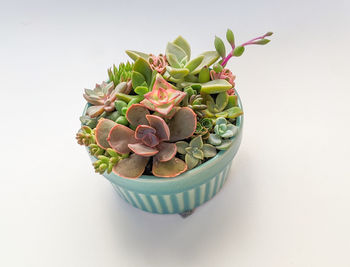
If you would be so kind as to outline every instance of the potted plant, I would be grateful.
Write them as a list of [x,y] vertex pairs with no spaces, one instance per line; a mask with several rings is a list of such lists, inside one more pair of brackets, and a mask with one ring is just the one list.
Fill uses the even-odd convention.
[[108,69],[108,80],[97,85],[93,90],[85,89],[84,98],[88,102],[80,119],[82,125],[76,136],[78,143],[86,146],[96,171],[107,178],[121,197],[135,207],[152,213],[174,213],[187,214],[214,196],[221,188],[227,179],[233,157],[237,152],[242,138],[243,116],[242,105],[235,87],[235,77],[226,66],[230,58],[241,56],[246,46],[255,44],[264,45],[270,41],[264,37],[271,36],[271,31],[236,47],[233,32],[227,29],[226,38],[232,48],[228,55],[223,41],[217,36],[214,41],[215,51],[207,51],[191,59],[191,47],[181,35],[167,45],[165,54],[154,55],[130,50],[125,51],[134,62],[123,63]]

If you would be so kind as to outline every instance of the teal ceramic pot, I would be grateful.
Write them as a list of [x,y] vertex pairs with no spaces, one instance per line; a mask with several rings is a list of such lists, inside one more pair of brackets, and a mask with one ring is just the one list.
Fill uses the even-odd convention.
[[[243,122],[243,115],[237,118],[238,134],[233,138],[233,142],[228,150],[219,152],[216,156],[195,168],[176,177],[172,178],[162,178],[144,175],[136,179],[128,179],[120,177],[113,173],[107,174],[106,171],[103,175],[112,185],[121,198],[133,206],[142,210],[153,213],[166,214],[184,213],[190,211],[214,197],[220,190],[228,178],[232,161],[238,150],[241,142]],[[93,163],[97,159],[89,154]],[[242,108],[241,102],[238,96],[238,105]]]

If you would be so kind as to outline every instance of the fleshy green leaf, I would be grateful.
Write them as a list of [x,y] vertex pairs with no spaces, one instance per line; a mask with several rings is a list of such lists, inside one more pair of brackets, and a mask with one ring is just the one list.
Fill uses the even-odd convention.
[[223,140],[221,144],[218,146],[216,146],[216,149],[222,150],[226,150],[231,146],[232,142],[231,140]]
[[237,99],[237,95],[229,95],[228,98],[228,103],[226,107],[228,109],[232,107],[233,107],[237,106],[238,102]]
[[185,161],[187,165],[189,170],[194,168],[199,163],[199,159],[196,158],[190,155],[191,154],[186,154],[185,159]]
[[191,57],[191,49],[189,43],[181,36],[179,36],[172,42],[177,45],[181,48],[182,48],[185,53],[186,53],[188,59],[192,58]]
[[242,55],[245,49],[243,46],[238,46],[234,49],[233,54],[234,56],[238,57]]
[[202,137],[200,136],[198,136],[196,137],[190,141],[189,146],[190,144],[190,147],[202,148],[203,144]]
[[181,68],[179,61],[178,61],[176,56],[173,54],[169,53],[167,56],[167,60],[169,63],[169,65],[175,68]]
[[230,46],[234,46],[235,44],[234,35],[231,29],[227,29],[226,36],[227,41],[232,45]]
[[167,66],[166,68],[170,75],[176,79],[180,79],[184,78],[188,73],[189,75],[189,70],[186,68],[174,68],[170,66]]
[[220,55],[215,51],[208,51],[201,54],[199,54],[204,56],[204,57],[203,61],[201,63],[195,70],[190,73],[192,74],[198,74],[204,66],[210,67],[213,64],[220,58]]
[[214,157],[217,153],[216,149],[213,145],[209,144],[204,144],[202,150],[204,154],[205,159],[206,158],[209,158]]
[[149,55],[142,52],[139,52],[131,50],[126,50],[127,55],[132,59],[135,61],[140,57],[146,60],[148,60],[149,56]]
[[148,63],[144,58],[140,57],[135,61],[135,62],[133,70],[137,72],[138,72],[143,75],[147,84],[150,84],[152,76],[152,71]]
[[145,81],[145,80],[144,76],[140,73],[136,71],[132,71],[132,77],[131,75],[132,83],[133,88],[135,88],[142,85]]
[[227,81],[223,79],[218,79],[216,80],[210,81],[206,83],[201,84],[201,92],[203,93],[214,94],[227,91],[228,90],[232,88],[232,85]]
[[217,146],[221,144],[222,142],[221,138],[218,135],[214,134],[210,134],[208,140],[209,143],[215,146]]
[[210,72],[208,67],[206,66],[204,66],[199,73],[198,81],[201,83],[205,83],[209,81],[210,81]]
[[226,53],[226,51],[224,43],[221,38],[217,37],[216,35],[215,38],[214,42],[215,48],[219,55],[223,58],[225,57]]
[[225,92],[221,92],[223,93],[219,93],[216,99],[216,105],[219,112],[220,112],[227,106],[228,102],[228,94]]
[[270,42],[270,40],[268,39],[263,39],[259,40],[252,43],[259,45],[264,45]]
[[180,62],[186,57],[187,57],[186,52],[179,46],[173,43],[168,42],[166,49],[166,55],[168,59],[168,55],[171,54],[175,55],[179,63]]
[[134,90],[136,94],[140,95],[141,96],[142,96],[147,93],[148,93],[148,87],[142,86],[137,86]]
[[190,73],[200,65],[204,58],[204,57],[205,56],[201,55],[197,57],[188,62],[184,67],[188,69]]
[[187,142],[183,141],[178,141],[177,143],[176,141],[177,151],[178,153],[182,154],[186,154],[186,150],[185,149],[190,146],[189,145]]
[[233,119],[243,114],[243,111],[238,107],[234,107],[227,109],[222,112],[215,114],[215,116],[220,117],[226,117],[232,119]]

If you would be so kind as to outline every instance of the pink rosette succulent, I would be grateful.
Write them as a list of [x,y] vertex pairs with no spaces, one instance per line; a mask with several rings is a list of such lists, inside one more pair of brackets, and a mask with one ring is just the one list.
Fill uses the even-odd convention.
[[161,54],[160,54],[157,56],[150,54],[149,57],[148,62],[152,70],[156,70],[158,73],[163,74],[164,74],[168,65],[168,63],[165,55]]
[[176,110],[174,107],[179,104],[186,95],[186,93],[179,90],[175,90],[162,76],[158,74],[155,81],[152,91],[144,95],[145,99],[141,103],[149,109],[157,112],[162,116],[170,118],[175,114]]

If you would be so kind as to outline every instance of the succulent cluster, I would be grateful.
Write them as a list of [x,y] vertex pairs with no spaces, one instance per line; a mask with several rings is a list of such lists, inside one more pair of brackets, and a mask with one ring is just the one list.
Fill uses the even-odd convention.
[[101,174],[113,172],[123,178],[137,178],[143,175],[153,175],[159,177],[174,177],[203,163],[216,155],[218,151],[228,149],[238,132],[235,119],[243,113],[238,105],[235,90],[235,76],[226,66],[230,58],[241,56],[246,46],[254,44],[265,44],[269,42],[265,37],[272,36],[271,32],[237,46],[232,31],[228,30],[225,37],[233,50],[227,54],[224,42],[217,36],[214,42],[215,50],[202,53],[191,59],[191,47],[185,39],[180,36],[168,43],[164,54],[154,55],[127,49],[126,54],[135,62],[121,63],[117,68],[114,64],[108,71],[108,80],[97,85],[93,90],[85,89],[84,97],[88,103],[86,114],[80,118],[82,126],[76,136],[78,143],[88,147],[91,155],[97,158],[93,164],[95,171]]

